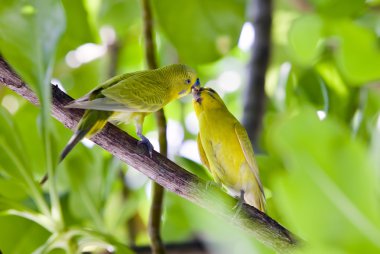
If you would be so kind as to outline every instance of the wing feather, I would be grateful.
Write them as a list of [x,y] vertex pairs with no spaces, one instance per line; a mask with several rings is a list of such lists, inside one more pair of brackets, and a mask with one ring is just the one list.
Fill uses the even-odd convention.
[[138,112],[153,112],[162,108],[169,100],[170,95],[168,90],[169,90],[168,82],[156,72],[152,71],[142,72],[123,80],[112,86],[104,89],[101,93],[108,98]]
[[141,71],[139,72],[123,74],[110,79],[100,85],[89,93],[65,106],[65,107],[70,108],[90,109],[97,110],[131,112],[153,112],[158,110],[166,104],[166,98],[168,98],[166,87],[159,75],[155,75],[154,71]]
[[92,100],[76,100],[69,104],[64,107],[68,108],[72,108],[89,109],[95,110],[112,111],[133,112],[147,112],[138,110],[140,109],[130,108],[125,105],[118,102],[112,100],[108,98],[104,97],[105,98],[99,98]]
[[201,161],[208,169],[209,171],[210,169],[209,161],[208,160],[201,141],[200,132],[197,137],[197,141],[198,149]]
[[251,170],[255,177],[260,189],[262,196],[263,199],[265,199],[264,194],[263,188],[260,180],[259,175],[258,167],[254,158],[254,154],[252,146],[246,131],[242,125],[240,123],[236,123],[235,126],[235,132],[239,141],[241,147],[245,157],[249,165]]

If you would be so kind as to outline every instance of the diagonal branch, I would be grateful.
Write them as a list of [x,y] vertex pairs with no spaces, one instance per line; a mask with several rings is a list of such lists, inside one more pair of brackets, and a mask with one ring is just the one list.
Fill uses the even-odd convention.
[[[207,187],[207,182],[190,173],[162,155],[154,151],[152,158],[147,155],[144,148],[137,145],[138,141],[121,130],[111,124],[107,124],[103,130],[92,138],[94,142],[118,158],[141,172],[170,191],[208,210],[212,213],[223,218],[250,233],[258,240],[279,252],[285,253],[291,251],[299,242],[298,238],[267,215],[248,205],[243,204],[241,209],[237,213],[233,208],[236,204],[236,200],[226,194],[217,187],[212,185]],[[61,122],[68,128],[73,129],[82,116],[83,111],[64,108],[63,106],[72,101],[72,98],[59,89],[57,86],[52,86],[52,115]],[[10,68],[5,61],[0,58],[0,84],[5,85],[28,100],[35,105],[39,104],[38,100],[34,92],[29,88],[25,84]]]

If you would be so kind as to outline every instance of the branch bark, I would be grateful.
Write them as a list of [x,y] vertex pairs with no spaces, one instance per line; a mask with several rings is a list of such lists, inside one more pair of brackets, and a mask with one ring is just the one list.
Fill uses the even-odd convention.
[[[196,240],[192,242],[180,243],[165,244],[165,248],[166,249],[168,254],[207,254],[209,253],[206,249],[204,245],[199,241]],[[137,246],[131,249],[137,253],[135,254],[150,254],[151,252],[149,246]]]
[[[151,246],[153,254],[165,254],[165,247],[162,241],[160,231],[163,206],[164,192],[164,188],[156,182],[152,182],[152,202],[150,210],[149,225],[149,234],[151,242]],[[158,68],[158,66],[155,55],[155,44],[153,30],[153,20],[150,2],[150,0],[142,0],[144,33],[145,41],[145,57],[149,68],[154,69]],[[163,108],[155,113],[159,136],[159,140],[160,152],[163,156],[167,156],[167,142],[166,129],[167,131],[166,119]]]
[[245,94],[244,103],[243,124],[247,131],[249,137],[254,148],[257,149],[258,145],[258,137],[260,133],[262,125],[262,119],[264,114],[266,101],[265,86],[265,77],[270,55],[271,34],[272,12],[272,0],[252,0],[251,10],[253,10],[253,23],[255,34],[255,38],[251,53],[251,59],[249,65],[249,72],[248,85]]
[[[133,167],[170,191],[208,210],[215,215],[219,216],[252,234],[258,240],[279,252],[284,253],[290,252],[300,241],[296,236],[265,214],[244,203],[238,212],[233,209],[237,201],[226,194],[216,186],[208,186],[206,181],[201,179],[182,168],[157,152],[153,151],[152,159],[146,154],[145,149],[137,144],[138,141],[126,133],[111,124],[107,124],[103,130],[94,136],[91,140],[124,162]],[[73,99],[58,88],[58,86],[52,86],[52,116],[64,124],[67,128],[74,129],[83,114],[83,110],[63,108]],[[0,84],[4,85],[11,89],[35,105],[40,105],[35,94],[10,68],[5,61],[0,58]]]

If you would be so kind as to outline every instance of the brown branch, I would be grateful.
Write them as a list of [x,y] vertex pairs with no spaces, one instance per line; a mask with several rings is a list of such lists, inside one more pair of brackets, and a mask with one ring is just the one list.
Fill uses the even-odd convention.
[[[206,249],[202,242],[196,240],[192,242],[178,243],[167,244],[166,243],[165,248],[168,254],[207,254],[209,253]],[[132,248],[132,250],[136,252],[136,254],[150,254],[151,252],[149,246],[137,246]]]
[[[264,213],[244,203],[238,212],[233,209],[236,204],[236,200],[226,194],[216,186],[208,186],[206,181],[190,173],[165,157],[154,151],[152,158],[148,156],[145,149],[137,144],[138,141],[126,133],[111,124],[107,124],[103,130],[90,139],[119,159],[141,172],[154,181],[163,186],[170,191],[208,210],[212,213],[223,218],[250,233],[258,240],[262,242],[266,245],[282,253],[290,252],[299,242],[298,238]],[[59,89],[57,86],[52,86],[52,115],[61,122],[68,128],[73,129],[81,118],[84,111],[64,108],[65,105],[72,101],[72,98]],[[39,105],[38,99],[33,91],[25,85],[22,81],[9,67],[6,62],[0,58],[0,84],[4,85],[16,92],[35,105]]]
[[248,85],[245,93],[244,104],[243,124],[246,129],[254,148],[257,149],[258,145],[258,137],[261,130],[262,120],[264,114],[266,101],[265,86],[265,76],[269,61],[270,53],[271,30],[272,16],[272,0],[252,0],[253,20],[253,24],[255,32],[255,38],[251,53],[251,59],[249,65],[249,71]]
[[[151,246],[153,254],[165,254],[165,247],[162,241],[160,232],[162,212],[163,208],[164,188],[156,182],[153,182],[152,187],[152,202],[150,210],[149,223],[149,234],[151,241]],[[146,61],[150,69],[156,69],[158,66],[155,55],[155,44],[153,30],[153,20],[150,2],[150,0],[142,0],[143,15],[143,19],[145,43],[145,51]],[[159,132],[159,140],[160,152],[163,156],[167,156],[167,151],[166,120],[165,115],[163,109],[162,109],[155,113],[155,116]]]

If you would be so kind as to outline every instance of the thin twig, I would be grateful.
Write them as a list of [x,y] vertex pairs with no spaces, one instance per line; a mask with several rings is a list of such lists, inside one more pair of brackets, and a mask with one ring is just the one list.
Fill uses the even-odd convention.
[[266,101],[265,86],[265,76],[269,61],[270,53],[271,30],[272,16],[272,0],[252,0],[251,10],[253,11],[253,23],[255,34],[255,38],[251,53],[251,59],[249,65],[249,74],[248,85],[245,93],[244,104],[243,124],[246,129],[254,148],[258,149],[258,137],[261,129],[263,116],[264,114]]
[[[289,252],[300,243],[300,240],[293,234],[270,217],[251,206],[244,204],[237,214],[233,216],[236,211],[232,209],[236,204],[236,200],[226,194],[216,186],[208,185],[206,181],[190,173],[162,155],[154,151],[151,159],[147,154],[145,148],[138,145],[138,141],[126,133],[111,124],[107,124],[103,130],[91,138],[91,140],[121,160],[172,192],[208,210],[212,213],[234,224],[240,228],[250,233],[258,240],[279,252],[284,253]],[[58,88],[58,86],[52,86],[52,115],[58,120],[64,124],[67,128],[74,129],[83,114],[83,110],[64,108],[73,99]],[[23,83],[23,82],[10,68],[5,61],[0,58],[0,84],[4,85],[11,89],[35,105],[39,105],[38,99],[33,91]]]
[[[151,246],[153,254],[165,254],[165,249],[164,245],[162,241],[160,232],[162,212],[164,193],[164,188],[160,185],[153,181],[152,186],[152,202],[150,211],[149,224],[149,234],[151,241]],[[143,16],[144,31],[145,43],[145,51],[146,61],[150,69],[156,69],[158,66],[155,55],[155,44],[153,30],[153,20],[150,2],[149,0],[142,0]],[[163,109],[162,109],[155,113],[155,116],[159,132],[159,140],[160,152],[163,156],[167,156],[167,148],[166,125],[166,120],[165,115]]]

